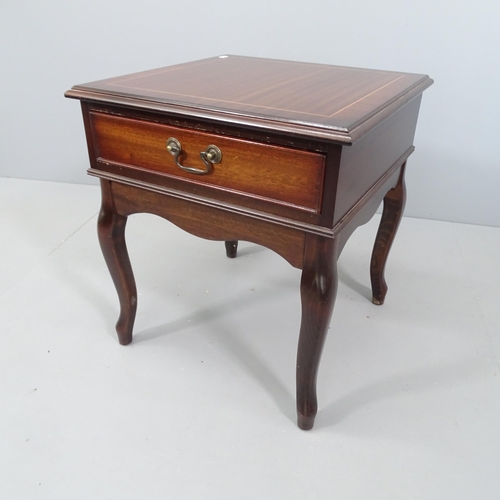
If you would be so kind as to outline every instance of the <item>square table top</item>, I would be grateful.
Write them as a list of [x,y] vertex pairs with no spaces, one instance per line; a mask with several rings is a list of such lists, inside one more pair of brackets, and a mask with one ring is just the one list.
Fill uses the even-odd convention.
[[102,101],[211,119],[243,125],[332,140],[350,144],[425,90],[434,82],[426,75],[247,57],[225,55],[78,85],[67,92],[65,96],[86,100]]

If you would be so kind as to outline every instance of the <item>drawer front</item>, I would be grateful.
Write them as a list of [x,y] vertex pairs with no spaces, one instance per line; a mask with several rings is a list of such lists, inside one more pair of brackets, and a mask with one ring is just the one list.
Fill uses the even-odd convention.
[[[123,164],[223,190],[233,192],[314,213],[319,213],[321,206],[325,165],[325,157],[321,154],[212,134],[151,122],[94,112],[90,112],[90,116],[94,140],[95,151],[98,161]],[[222,152],[221,163],[213,164],[210,173],[202,175],[186,172],[176,165],[175,159],[166,148],[167,139],[175,137],[181,143],[182,151],[179,160],[182,165],[202,169],[206,168],[199,154],[210,145],[216,145]]]

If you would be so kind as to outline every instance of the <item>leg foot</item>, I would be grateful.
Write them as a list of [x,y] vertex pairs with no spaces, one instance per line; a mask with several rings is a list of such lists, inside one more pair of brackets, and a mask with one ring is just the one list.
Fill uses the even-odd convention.
[[297,414],[297,421],[298,427],[302,430],[310,430],[313,428],[315,419],[315,415],[309,416],[304,416],[300,414]]
[[132,341],[132,333],[137,307],[137,294],[135,282],[125,242],[125,229],[127,218],[117,214],[113,210],[112,195],[109,181],[101,180],[102,204],[98,220],[98,235],[101,249],[118,294],[120,305],[120,315],[116,325],[116,329],[120,344],[127,345]]
[[402,165],[398,184],[385,195],[383,211],[373,250],[371,260],[370,271],[373,297],[372,302],[377,305],[383,305],[388,288],[385,279],[385,268],[388,256],[403,214],[406,198],[406,191],[404,179],[405,164]]
[[225,242],[226,254],[228,258],[234,258],[238,255],[237,254],[238,241],[227,241]]
[[297,405],[298,425],[301,429],[308,430],[312,428],[317,411],[316,380],[321,354],[328,330],[336,296],[338,280],[337,269],[337,240],[309,234],[306,240],[305,256],[301,282],[302,317],[299,338],[297,360]]

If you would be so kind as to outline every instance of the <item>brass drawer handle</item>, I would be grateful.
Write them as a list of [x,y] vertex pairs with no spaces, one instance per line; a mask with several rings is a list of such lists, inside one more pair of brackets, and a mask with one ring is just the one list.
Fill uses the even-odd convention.
[[204,175],[210,172],[213,164],[219,163],[222,159],[222,152],[217,146],[213,145],[208,146],[205,151],[200,152],[200,156],[206,166],[205,170],[182,165],[179,161],[179,157],[182,152],[182,148],[180,142],[174,138],[169,138],[167,141],[166,149],[172,154],[178,167],[185,171],[199,175]]

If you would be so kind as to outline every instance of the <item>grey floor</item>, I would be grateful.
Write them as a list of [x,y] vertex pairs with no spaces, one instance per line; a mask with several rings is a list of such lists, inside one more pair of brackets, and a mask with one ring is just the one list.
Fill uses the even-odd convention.
[[368,264],[378,216],[354,234],[339,261],[340,288],[318,379],[320,407],[314,431],[302,432],[295,426],[294,367],[300,313],[299,272],[269,250],[243,242],[237,260],[226,259],[223,243],[201,240],[152,215],[131,216],[127,236],[140,294],[134,344],[122,348],[113,334],[118,308],[117,299],[98,246],[95,227],[99,200],[98,187],[5,179],[0,179],[0,324],[2,343],[0,358],[0,499],[8,499],[371,499],[500,499],[500,229],[404,218],[386,271],[390,289],[384,307],[370,304]]

